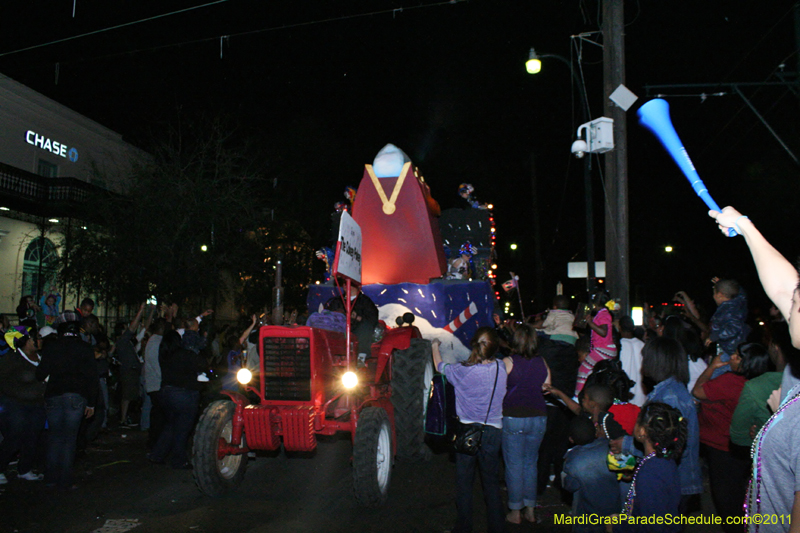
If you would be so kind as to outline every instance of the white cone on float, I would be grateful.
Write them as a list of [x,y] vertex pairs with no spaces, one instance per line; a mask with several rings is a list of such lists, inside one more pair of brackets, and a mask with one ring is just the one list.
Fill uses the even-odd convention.
[[390,143],[384,146],[378,153],[375,158],[372,166],[376,177],[380,178],[399,177],[405,163],[411,160],[401,149]]

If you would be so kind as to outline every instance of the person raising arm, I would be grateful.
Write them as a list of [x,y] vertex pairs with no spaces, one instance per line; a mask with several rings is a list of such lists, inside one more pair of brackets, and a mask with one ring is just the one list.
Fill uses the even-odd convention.
[[[791,324],[790,317],[792,310],[793,300],[800,278],[795,267],[765,239],[750,219],[729,205],[720,211],[709,211],[709,216],[715,219],[721,231],[727,236],[731,227],[744,237],[752,255],[761,283],[767,295],[780,311],[786,320]],[[800,322],[793,330],[792,337],[794,346],[800,349]],[[797,305],[800,301],[795,301],[793,305]]]

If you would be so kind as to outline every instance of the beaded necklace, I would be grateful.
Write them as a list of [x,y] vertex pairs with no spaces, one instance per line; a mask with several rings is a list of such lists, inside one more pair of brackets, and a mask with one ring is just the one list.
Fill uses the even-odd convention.
[[[745,519],[745,523],[750,523],[747,519],[749,518],[753,505],[752,497],[753,493],[753,487],[755,484],[755,514],[760,514],[762,474],[761,470],[762,462],[762,453],[763,442],[769,430],[782,412],[800,400],[800,384],[792,388],[787,396],[794,394],[790,399],[784,402],[762,427],[756,436],[751,446],[751,458],[755,464],[755,466],[748,485],[748,495],[744,502],[743,507]],[[755,533],[759,531],[760,523],[755,523]]]
[[632,515],[634,502],[636,495],[636,482],[639,471],[646,462],[656,456],[656,452],[653,451],[642,459],[636,467],[629,490],[627,494],[626,501],[622,509],[623,514],[630,516]]

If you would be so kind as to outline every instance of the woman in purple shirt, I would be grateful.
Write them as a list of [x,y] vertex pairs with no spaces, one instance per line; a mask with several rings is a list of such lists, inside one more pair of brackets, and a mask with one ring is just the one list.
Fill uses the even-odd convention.
[[517,325],[511,344],[512,352],[511,358],[512,368],[507,380],[507,390],[503,405],[502,449],[505,463],[505,476],[508,493],[508,506],[511,512],[505,517],[511,523],[520,524],[523,517],[530,522],[535,522],[534,510],[537,496],[537,473],[538,451],[546,430],[547,420],[546,404],[542,390],[543,383],[550,384],[550,373],[545,360],[537,355],[537,332],[530,324]]
[[456,487],[457,523],[452,533],[472,533],[472,496],[476,466],[480,468],[482,485],[487,508],[488,532],[497,533],[504,531],[503,507],[499,485],[500,453],[503,401],[506,391],[507,376],[513,366],[509,360],[505,363],[496,359],[499,341],[493,328],[483,327],[477,330],[471,342],[472,351],[468,360],[457,364],[444,364],[439,351],[439,340],[434,340],[432,344],[433,362],[438,371],[444,374],[455,389],[457,414],[463,424],[476,423],[485,424],[480,450],[476,456],[456,453]]

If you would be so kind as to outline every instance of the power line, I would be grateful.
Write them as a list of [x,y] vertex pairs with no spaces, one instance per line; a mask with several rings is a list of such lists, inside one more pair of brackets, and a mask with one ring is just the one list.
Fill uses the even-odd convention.
[[[467,2],[470,0],[447,0],[439,2],[408,7],[394,8],[303,22],[293,23],[224,35],[219,35],[144,48],[136,49],[93,57],[88,59],[99,59],[132,54],[213,41],[227,40],[231,37],[238,37],[314,25],[367,17],[390,13],[394,16],[400,13],[417,9],[451,5],[463,2]],[[116,26],[76,36],[58,40],[5,53],[0,53],[0,57],[83,37],[171,15],[228,1],[226,0],[218,0],[211,3],[191,8]]]
[[217,0],[212,2],[163,14],[105,28],[82,34],[27,47],[8,52],[0,53],[0,57],[11,55],[22,52],[40,48],[97,34],[102,33],[121,28],[135,25],[140,23],[158,19],[222,3],[228,0]]

